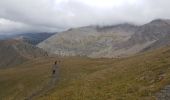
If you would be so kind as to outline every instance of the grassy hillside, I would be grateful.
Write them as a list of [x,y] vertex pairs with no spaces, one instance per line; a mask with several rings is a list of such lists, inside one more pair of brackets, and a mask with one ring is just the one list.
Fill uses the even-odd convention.
[[[73,57],[63,58],[60,64],[60,72],[59,81],[55,88],[48,92],[47,94],[38,96],[33,99],[38,100],[150,100],[154,99],[154,94],[162,88],[170,83],[170,49],[168,46],[167,48],[159,49],[152,52],[148,52],[144,54],[137,55],[132,57],[119,59],[93,59],[87,58]],[[46,84],[50,79],[50,67],[57,58],[43,58],[39,59],[36,59],[32,61],[29,61],[19,66],[7,69],[0,69],[0,99],[7,100],[23,100],[23,98],[28,96],[32,93],[38,90]]]
[[31,59],[42,57],[45,57],[49,55],[44,51],[39,48],[38,48],[35,46],[29,44],[22,41],[16,40],[12,40],[12,39],[10,40],[4,40],[0,41],[0,68],[5,68],[20,64]]
[[48,60],[45,59],[47,58],[42,58],[44,59],[37,59],[30,61],[26,62],[23,64],[18,66],[14,66],[10,68],[4,69],[0,69],[0,100],[22,100],[26,97],[30,95],[41,88],[43,86],[47,83],[50,77],[50,68],[52,64],[53,61],[52,58],[48,58]]
[[170,48],[163,48],[165,49],[160,49],[153,52],[150,52],[132,57],[128,58],[113,60],[115,59],[72,59],[66,60],[61,68],[61,76],[60,81],[54,90],[53,90],[44,96],[38,97],[34,100],[150,100],[155,99],[154,97],[155,93],[165,86],[165,85],[170,84]]

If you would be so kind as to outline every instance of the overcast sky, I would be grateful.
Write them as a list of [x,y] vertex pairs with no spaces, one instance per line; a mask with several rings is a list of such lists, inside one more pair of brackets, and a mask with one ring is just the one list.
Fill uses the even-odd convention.
[[33,32],[49,32],[60,31],[69,28],[73,27],[77,27],[91,25],[111,25],[113,24],[129,22],[137,24],[141,24],[146,23],[154,19],[161,18],[166,19],[170,19],[170,0],[0,0],[0,34],[18,33]]

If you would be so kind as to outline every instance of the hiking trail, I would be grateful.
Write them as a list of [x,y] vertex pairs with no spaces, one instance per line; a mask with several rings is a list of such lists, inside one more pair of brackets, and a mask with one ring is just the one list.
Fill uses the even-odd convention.
[[43,87],[39,90],[33,93],[29,96],[24,99],[25,100],[31,100],[35,97],[42,95],[46,93],[50,90],[54,88],[58,80],[58,76],[59,78],[58,74],[54,74],[56,75],[52,75],[50,81]]

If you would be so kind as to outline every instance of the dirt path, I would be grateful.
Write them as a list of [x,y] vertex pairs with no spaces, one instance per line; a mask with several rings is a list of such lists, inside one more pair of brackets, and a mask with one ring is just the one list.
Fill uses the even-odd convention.
[[51,77],[51,78],[47,85],[44,86],[44,87],[32,94],[28,97],[27,97],[23,100],[31,100],[35,97],[42,95],[46,93],[53,88],[54,88],[58,80],[59,76],[58,75],[58,71],[57,74],[56,74],[52,76]]

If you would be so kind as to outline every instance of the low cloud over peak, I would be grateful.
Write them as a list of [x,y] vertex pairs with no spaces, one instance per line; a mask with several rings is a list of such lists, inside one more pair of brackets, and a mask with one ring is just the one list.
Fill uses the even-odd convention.
[[67,28],[84,26],[91,25],[108,25],[127,22],[138,24],[143,24],[154,19],[160,18],[165,19],[169,19],[170,17],[170,11],[168,11],[170,2],[169,0],[1,0],[0,3],[0,34],[14,33],[33,32],[48,32],[61,31],[67,29]]

